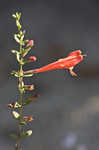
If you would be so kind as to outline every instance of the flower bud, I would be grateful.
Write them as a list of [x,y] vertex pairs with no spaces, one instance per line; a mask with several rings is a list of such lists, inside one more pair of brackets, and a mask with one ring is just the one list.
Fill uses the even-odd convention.
[[31,40],[27,43],[27,47],[30,46],[32,47],[34,45],[34,41],[32,40]]
[[26,121],[32,122],[31,121],[35,119],[31,116],[29,117],[26,116],[22,118]]
[[36,61],[38,59],[34,56],[31,56],[27,59],[31,61]]
[[24,89],[26,90],[30,90],[30,91],[34,90],[34,85],[24,85]]
[[8,104],[9,109],[10,108],[13,108],[13,104]]
[[35,94],[29,97],[31,99],[35,98],[39,98],[41,96],[39,94]]
[[23,107],[16,101],[11,104],[8,104],[8,107],[11,108],[16,108]]

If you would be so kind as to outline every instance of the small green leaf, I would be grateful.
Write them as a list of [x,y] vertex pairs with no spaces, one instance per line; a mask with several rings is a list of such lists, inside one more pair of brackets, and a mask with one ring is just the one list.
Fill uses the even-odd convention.
[[19,21],[20,20],[16,20],[16,24],[19,30],[20,29],[22,28],[22,27]]
[[34,98],[38,98],[40,96],[36,94],[35,94],[32,96],[27,98],[23,104],[23,106],[25,106],[29,104],[33,101]]
[[10,51],[14,54],[17,54],[18,51],[16,50],[12,50]]
[[20,77],[20,73],[15,71],[12,71],[12,73],[10,73],[16,77]]
[[21,17],[21,13],[16,13],[17,18],[19,21]]
[[20,20],[21,16],[21,13],[16,12],[16,19],[19,20]]
[[30,40],[28,40],[23,41],[25,42],[26,45],[29,41]]
[[24,75],[24,77],[31,77],[35,74],[26,74],[28,75]]
[[14,34],[14,38],[18,44],[19,42],[20,44],[20,39],[19,39],[17,34]]
[[24,37],[24,35],[22,35],[20,40],[23,41]]
[[20,62],[20,54],[18,53],[17,52],[16,57],[18,62]]
[[16,19],[16,15],[14,14],[11,16],[15,19]]
[[19,15],[17,11],[16,14],[17,19]]
[[20,124],[23,125],[27,125],[26,121],[25,120],[21,120]]
[[10,134],[9,136],[14,139],[17,139],[18,137],[18,135],[14,134]]
[[20,61],[20,52],[19,52],[15,50],[10,51],[17,56],[16,57],[16,58],[19,63]]
[[21,108],[23,106],[21,105],[16,101],[14,105],[14,108]]
[[21,17],[21,13],[19,13],[19,21]]

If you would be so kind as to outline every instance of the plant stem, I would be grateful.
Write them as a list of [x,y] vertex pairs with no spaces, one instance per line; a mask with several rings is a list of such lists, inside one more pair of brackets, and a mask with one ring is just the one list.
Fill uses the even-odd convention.
[[[22,135],[22,127],[21,123],[22,115],[22,108],[21,106],[19,109],[18,107],[18,112],[20,116],[19,120],[18,121],[18,125],[19,135],[17,136],[19,136],[16,141],[15,148],[15,150],[19,150],[20,144],[20,138]],[[19,102],[22,107],[23,102],[23,93],[20,89],[19,87],[20,96],[19,97]],[[19,83],[22,89],[23,78],[23,75],[20,75],[19,79]],[[20,65],[20,74],[23,74],[23,67],[22,69],[23,65],[22,64],[18,64]],[[22,47],[20,45],[20,51]],[[24,58],[21,58],[21,62],[23,59]]]
[[15,150],[19,150],[19,146],[20,142],[19,144],[19,139],[17,139],[15,146]]

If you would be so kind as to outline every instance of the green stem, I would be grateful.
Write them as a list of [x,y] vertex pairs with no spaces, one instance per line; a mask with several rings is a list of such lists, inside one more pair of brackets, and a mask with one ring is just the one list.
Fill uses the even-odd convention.
[[20,142],[19,144],[19,139],[17,139],[15,146],[15,150],[19,150],[19,146]]
[[[18,107],[18,112],[20,116],[19,120],[18,121],[18,126],[19,134],[19,138],[17,138],[15,146],[15,150],[19,150],[20,144],[20,138],[22,135],[22,131],[23,131],[21,123],[22,115],[22,107],[20,107],[19,109]],[[23,103],[23,93],[20,89],[19,87],[20,95],[19,103],[22,105]],[[21,86],[22,88],[23,76],[23,75],[19,77],[19,83]],[[21,63],[20,66],[20,73],[23,73],[23,68],[21,67],[23,67]],[[21,47],[20,45],[20,49],[21,51]],[[20,59],[23,60],[23,58]]]

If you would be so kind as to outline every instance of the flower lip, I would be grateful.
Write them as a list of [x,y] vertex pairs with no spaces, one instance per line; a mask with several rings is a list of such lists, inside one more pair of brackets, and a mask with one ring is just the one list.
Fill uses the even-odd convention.
[[67,57],[70,56],[76,56],[81,55],[82,51],[80,50],[75,50],[77,51],[73,51],[70,53],[69,54]]

